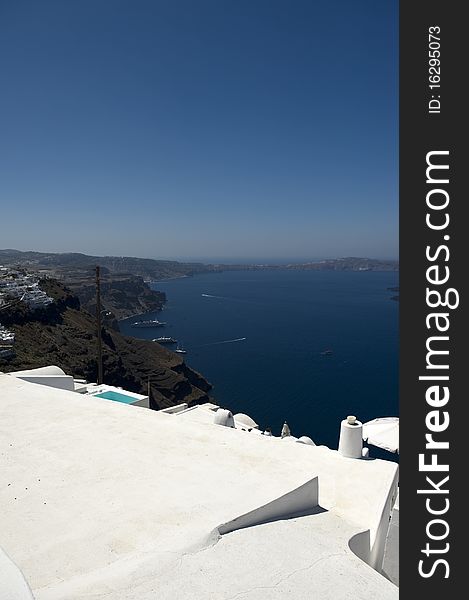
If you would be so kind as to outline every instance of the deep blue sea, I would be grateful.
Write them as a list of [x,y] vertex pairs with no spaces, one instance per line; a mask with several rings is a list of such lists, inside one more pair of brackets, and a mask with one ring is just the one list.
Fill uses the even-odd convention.
[[218,404],[235,412],[245,412],[254,418],[262,428],[271,427],[274,434],[279,434],[283,423],[286,419],[294,436],[309,435],[317,443],[337,448],[340,420],[353,413],[363,422],[381,416],[398,416],[398,303],[390,298],[396,294],[387,288],[398,286],[398,272],[324,272],[279,270],[275,271],[235,271],[156,282],[151,287],[166,292],[168,301],[162,313],[150,313],[146,318],[157,317],[168,324],[164,329],[130,329],[131,318],[121,323],[123,333],[149,339],[163,335],[173,336],[180,341],[188,352],[185,356],[187,364],[202,373],[214,386],[212,393]]

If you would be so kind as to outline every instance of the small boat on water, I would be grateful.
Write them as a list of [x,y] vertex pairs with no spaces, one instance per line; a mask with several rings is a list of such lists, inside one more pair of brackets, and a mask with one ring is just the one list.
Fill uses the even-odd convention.
[[171,337],[159,337],[152,340],[154,342],[156,342],[160,344],[173,344],[177,343],[177,340]]
[[187,354],[187,351],[183,348],[182,344],[181,346],[178,344],[177,348],[173,351],[180,354]]
[[143,320],[135,322],[131,324],[131,327],[136,328],[143,328],[158,327],[162,327],[166,325],[166,322],[162,322],[157,319],[153,319],[151,320]]
[[319,353],[323,356],[326,356],[334,354],[333,353],[333,351],[329,349],[327,349]]

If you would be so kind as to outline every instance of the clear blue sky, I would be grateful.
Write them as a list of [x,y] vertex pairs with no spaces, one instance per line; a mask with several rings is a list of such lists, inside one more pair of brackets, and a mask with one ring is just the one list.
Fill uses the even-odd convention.
[[397,0],[80,0],[0,0],[0,248],[172,258],[314,258],[344,256],[398,257],[398,4]]

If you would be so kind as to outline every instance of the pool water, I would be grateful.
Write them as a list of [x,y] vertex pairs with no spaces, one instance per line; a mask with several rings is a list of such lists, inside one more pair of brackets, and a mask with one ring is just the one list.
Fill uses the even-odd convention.
[[123,403],[130,404],[136,401],[138,399],[117,392],[111,391],[106,391],[95,395],[97,397],[106,399]]

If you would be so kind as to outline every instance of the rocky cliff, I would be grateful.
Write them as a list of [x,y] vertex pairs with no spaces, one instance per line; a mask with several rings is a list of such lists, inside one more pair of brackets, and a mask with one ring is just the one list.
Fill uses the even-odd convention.
[[192,263],[132,257],[93,256],[77,253],[55,253],[25,252],[9,249],[0,249],[0,264],[12,266],[19,266],[29,269],[40,270],[60,279],[68,279],[72,277],[79,276],[99,265],[104,270],[115,275],[128,274],[136,275],[148,280],[158,280],[177,277],[195,275],[199,273],[233,270],[265,270],[288,269],[298,270],[381,271],[399,271],[399,264],[397,260],[376,259],[363,257],[343,257],[311,262],[303,262],[287,264],[214,264]]
[[[103,272],[101,276],[101,304],[104,312],[111,312],[115,319],[120,320],[136,314],[160,311],[166,301],[166,295],[162,292],[152,290],[144,281],[142,277],[129,274],[119,275]],[[92,273],[78,277],[69,277],[64,280],[66,284],[80,300],[81,306],[94,315],[96,310],[96,283],[95,283],[94,268]]]
[[[41,282],[41,287],[55,302],[45,309],[31,311],[20,301],[7,311],[2,311],[2,323],[16,333],[15,349],[16,355],[13,359],[0,359],[0,370],[5,372],[39,367],[52,364],[61,367],[66,373],[92,381],[97,380],[97,364],[96,359],[97,337],[94,316],[81,308],[79,298],[60,282],[48,279]],[[158,409],[186,402],[190,405],[208,401],[211,385],[199,374],[188,367],[180,356],[155,343],[124,336],[111,328],[103,327],[103,354],[104,382],[136,392],[146,394],[149,386],[152,407]]]

